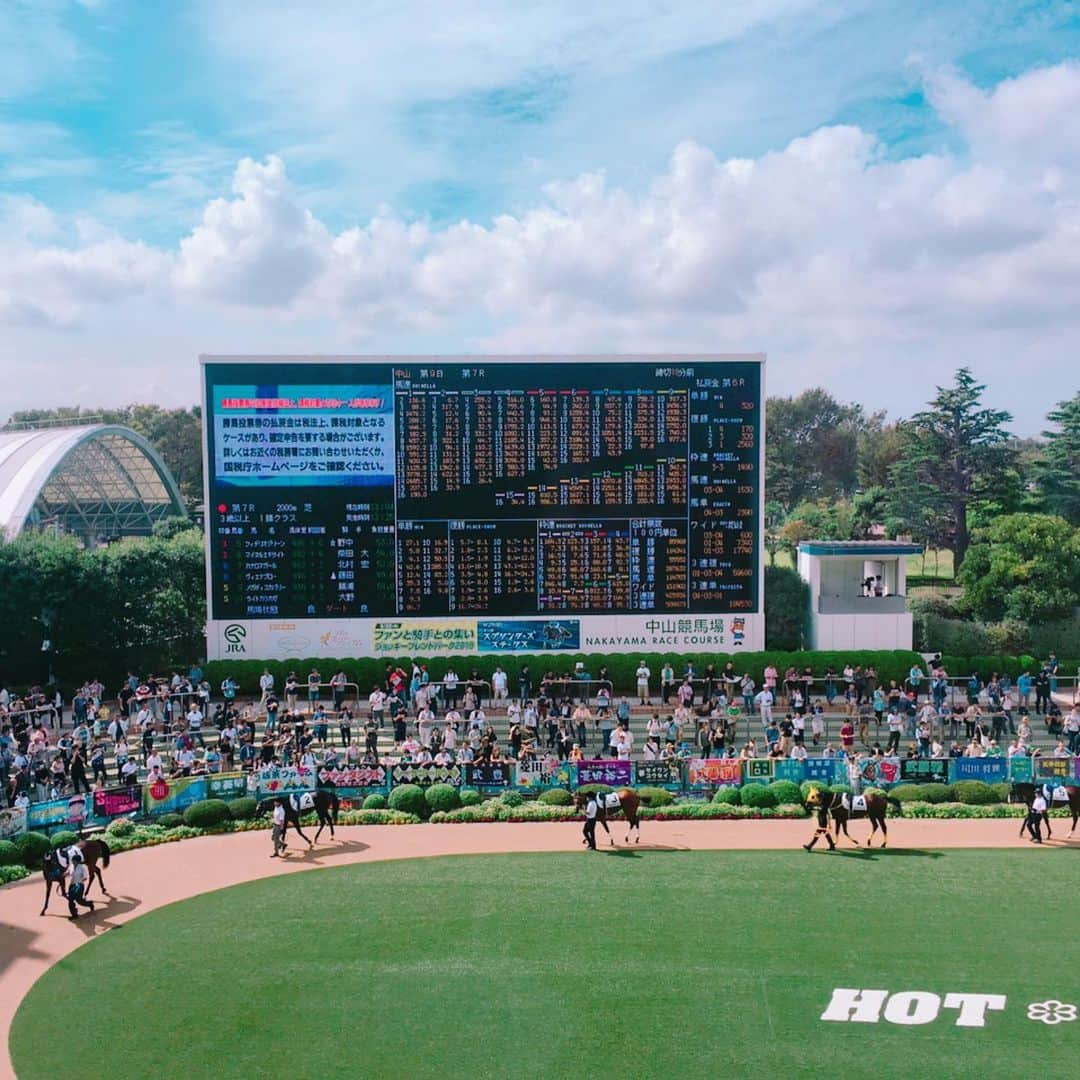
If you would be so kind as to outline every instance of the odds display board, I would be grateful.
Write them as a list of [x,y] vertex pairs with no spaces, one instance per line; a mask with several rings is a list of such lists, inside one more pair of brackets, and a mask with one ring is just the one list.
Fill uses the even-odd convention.
[[210,657],[389,656],[551,651],[754,650],[763,647],[763,356],[679,356],[404,358],[203,357],[204,454]]

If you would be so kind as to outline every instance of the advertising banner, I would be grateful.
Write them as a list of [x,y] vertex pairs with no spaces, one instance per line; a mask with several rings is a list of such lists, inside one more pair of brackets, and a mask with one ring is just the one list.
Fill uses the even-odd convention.
[[918,783],[938,783],[947,784],[949,780],[949,759],[905,759],[901,761],[900,770],[901,780],[905,782]]
[[1034,772],[1031,758],[1025,755],[1016,755],[1008,760],[1008,771],[1010,781],[1015,783],[1032,782],[1034,777]]
[[465,782],[468,786],[483,787],[506,787],[510,785],[513,768],[512,763],[506,762],[465,764]]
[[95,817],[113,817],[141,813],[143,801],[142,787],[138,784],[123,787],[93,791],[93,812]]
[[334,769],[324,767],[318,770],[318,784],[323,785],[333,785],[340,794],[352,794],[362,792],[366,794],[379,793],[385,794],[389,791],[388,770],[382,765],[344,766]]
[[207,797],[206,777],[182,777],[168,780],[164,779],[145,785],[143,789],[144,811],[147,815],[167,813],[179,813],[194,803]]
[[805,771],[801,761],[789,759],[774,759],[773,779],[778,780],[787,780],[800,784],[805,777]]
[[744,782],[749,783],[753,782],[768,783],[774,779],[774,759],[753,759],[742,762],[743,768]]
[[81,826],[88,815],[88,798],[84,795],[80,794],[66,798],[31,804],[26,811],[26,828],[31,831],[46,830],[62,826]]
[[672,760],[664,761],[640,761],[635,764],[635,783],[640,786],[657,786],[673,790],[681,787],[682,779],[680,762]]
[[517,787],[524,789],[539,789],[556,786],[567,786],[571,781],[573,773],[571,764],[564,761],[560,762],[554,755],[525,762],[518,762],[515,767],[515,782]]
[[976,780],[988,783],[994,783],[1006,780],[1008,773],[1008,762],[1003,758],[957,758],[951,759],[949,773],[952,782],[963,780]]
[[1034,770],[1035,780],[1060,785],[1073,781],[1075,777],[1074,764],[1071,758],[1039,758],[1034,760]]
[[233,772],[207,776],[207,798],[215,798],[227,801],[244,796],[248,794],[247,774],[240,772]]
[[688,785],[695,790],[710,786],[739,786],[742,781],[742,762],[736,759],[690,759],[687,763]]
[[632,779],[632,762],[617,760],[578,761],[576,768],[577,774],[577,787],[589,784],[601,784],[614,787],[631,785]]
[[475,620],[404,620],[378,621],[373,626],[372,646],[375,655],[398,656],[466,655],[477,652],[477,625]]
[[426,787],[441,783],[460,787],[463,782],[464,774],[463,767],[459,765],[434,765],[399,764],[391,766],[390,771],[393,785],[410,784]]
[[830,784],[838,782],[841,774],[838,760],[834,758],[808,758],[802,763],[804,779],[819,783]]
[[9,840],[22,833],[27,831],[27,812],[25,808],[2,808],[0,812],[0,840]]
[[477,624],[478,652],[530,652],[566,649],[576,651],[580,649],[580,621],[575,619],[560,620],[480,620]]
[[259,799],[269,798],[284,794],[313,790],[316,785],[316,777],[314,772],[294,766],[270,766],[257,771],[247,776],[247,793]]

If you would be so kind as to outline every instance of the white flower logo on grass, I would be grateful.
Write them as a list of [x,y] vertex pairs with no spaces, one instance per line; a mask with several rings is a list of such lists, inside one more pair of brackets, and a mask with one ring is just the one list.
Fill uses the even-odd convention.
[[1054,1025],[1064,1022],[1069,1022],[1077,1020],[1077,1005],[1069,1003],[1065,1003],[1055,999],[1028,1004],[1027,1015],[1029,1020],[1042,1022],[1048,1025]]

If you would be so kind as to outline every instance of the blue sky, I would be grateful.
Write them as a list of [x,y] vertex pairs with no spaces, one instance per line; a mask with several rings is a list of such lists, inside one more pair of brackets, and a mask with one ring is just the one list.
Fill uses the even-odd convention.
[[[996,89],[1053,68],[1065,74],[1014,111],[1054,109],[1067,100],[1080,48],[1080,9],[1075,2],[872,3],[861,0],[771,0],[730,6],[635,0],[590,5],[552,0],[525,5],[463,0],[298,5],[269,0],[156,4],[114,0],[9,0],[0,7],[0,202],[21,238],[12,260],[29,259],[35,288],[0,278],[0,317],[11,329],[0,363],[27,363],[46,372],[104,365],[137,392],[189,398],[194,377],[169,382],[182,347],[262,349],[481,349],[487,346],[665,347],[667,343],[768,350],[791,387],[836,379],[875,406],[905,411],[920,403],[907,388],[884,389],[868,368],[896,357],[858,314],[792,329],[793,312],[744,300],[742,322],[702,319],[691,283],[646,324],[636,318],[631,288],[614,300],[602,286],[569,322],[546,281],[536,296],[461,272],[477,236],[459,229],[465,219],[484,231],[484,244],[506,252],[497,222],[511,218],[516,247],[556,214],[567,220],[632,204],[639,222],[683,180],[673,169],[678,146],[692,145],[722,164],[738,158],[763,165],[814,132],[860,131],[873,150],[843,148],[876,186],[876,165],[927,159],[949,163],[938,192],[945,200],[954,181],[998,169],[1008,183],[1018,182],[1019,149],[988,144],[967,99],[993,103]],[[988,343],[985,318],[964,325],[920,296],[906,330],[931,320],[910,351],[929,372],[952,360],[934,356],[933,331],[950,359],[965,342],[987,359],[986,376],[1009,369],[1005,358],[1036,331],[1043,345],[1027,356],[1038,364],[1072,340],[1073,326],[1027,305]],[[846,250],[803,252],[801,282],[812,266],[842,262],[859,239],[855,228]],[[362,232],[345,281],[324,271],[357,229]],[[639,258],[663,259],[673,240],[644,231]],[[1029,430],[1051,402],[1045,390],[1019,409]],[[266,164],[272,157],[283,169],[252,173],[243,193],[237,187],[242,160]],[[125,377],[165,349],[170,354],[144,382]],[[248,234],[251,220],[288,233],[274,256],[268,233]],[[97,268],[97,289],[73,288],[74,268]],[[52,376],[27,383],[22,396],[58,394]],[[133,320],[151,325],[144,341],[115,333]],[[562,337],[541,324],[543,310],[575,330]],[[271,287],[262,287],[295,254],[299,265]],[[573,186],[600,175],[606,196]],[[293,288],[308,264],[318,289]],[[456,270],[432,285],[433,265]],[[1035,241],[1018,223],[1014,246]],[[99,379],[63,383],[88,392]],[[769,238],[781,253],[794,234]],[[735,255],[723,274],[746,268]],[[945,275],[949,256],[931,253]],[[215,199],[225,206],[210,226]],[[998,237],[983,252],[999,255]],[[663,212],[679,216],[677,198]]]

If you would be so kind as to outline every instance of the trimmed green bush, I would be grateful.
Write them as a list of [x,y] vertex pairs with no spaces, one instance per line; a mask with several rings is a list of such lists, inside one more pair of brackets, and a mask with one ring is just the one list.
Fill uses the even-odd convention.
[[674,797],[672,793],[666,789],[657,787],[643,787],[636,790],[644,805],[654,808],[671,805],[674,801]]
[[459,797],[462,807],[477,807],[481,805],[484,800],[480,792],[474,788],[462,788],[459,793]]
[[211,828],[232,819],[228,803],[219,799],[209,799],[199,801],[186,808],[183,815],[184,823],[189,826],[199,828]]
[[841,794],[851,794],[852,790],[850,785],[846,784],[839,783],[828,786],[827,790],[832,793]]
[[388,802],[389,809],[396,810],[426,818],[428,809],[423,789],[416,785],[406,784],[392,789]]
[[40,868],[43,858],[51,849],[51,843],[47,835],[32,831],[20,835],[16,838],[15,843],[19,851],[23,865],[32,870]]
[[548,806],[571,806],[573,803],[573,798],[570,792],[562,788],[554,788],[544,791],[538,796],[537,803]]
[[720,805],[735,806],[741,806],[741,795],[740,788],[733,786],[722,786],[717,789],[712,798],[712,803]]
[[9,866],[13,866],[22,862],[22,854],[20,849],[14,842],[7,840],[0,840],[0,867]]
[[111,836],[124,837],[132,835],[135,830],[135,826],[129,819],[123,818],[117,818],[106,827],[106,833]]
[[70,846],[76,843],[78,839],[77,833],[70,830],[61,830],[52,834],[50,838],[51,845],[54,850]]
[[425,792],[425,798],[428,806],[432,812],[445,812],[459,808],[461,804],[458,790],[450,784],[436,784],[427,788]]
[[155,819],[156,823],[167,829],[174,828],[183,824],[183,816],[178,813],[167,813],[161,815]]
[[894,787],[890,793],[892,797],[896,799],[902,803],[916,801],[926,801],[923,795],[922,789],[923,785],[907,783]]
[[254,817],[257,807],[257,801],[254,797],[248,796],[244,796],[233,800],[227,804],[229,808],[230,815],[235,820],[249,820]]
[[830,791],[830,786],[819,781],[806,780],[800,783],[799,788],[802,801],[805,801],[812,789],[816,789],[820,791]]
[[999,782],[990,785],[995,794],[995,801],[1002,803],[1008,803],[1011,792],[1011,784],[1008,782]]
[[387,801],[385,795],[374,793],[365,798],[362,805],[364,810],[383,810],[387,808]]
[[960,780],[951,785],[949,789],[949,800],[959,802],[968,805],[986,805],[1000,801],[997,796],[992,786],[982,781],[974,780]]
[[763,784],[751,783],[741,787],[741,801],[743,806],[755,808],[773,808],[777,803],[776,797],[771,790]]
[[580,786],[575,789],[575,794],[581,794],[587,797],[596,794],[608,794],[614,791],[614,788],[603,784],[589,784]]
[[950,797],[949,787],[945,784],[933,783],[919,785],[921,796],[920,801],[932,804],[937,804],[949,801]]
[[31,871],[21,864],[15,865],[0,865],[0,885],[9,883],[24,879],[30,875]]
[[519,792],[512,790],[508,790],[502,794],[500,798],[503,805],[512,808],[520,807],[524,802],[524,798]]
[[800,804],[802,800],[802,795],[799,785],[789,780],[776,780],[768,785],[768,789],[773,795],[778,805],[785,804]]

